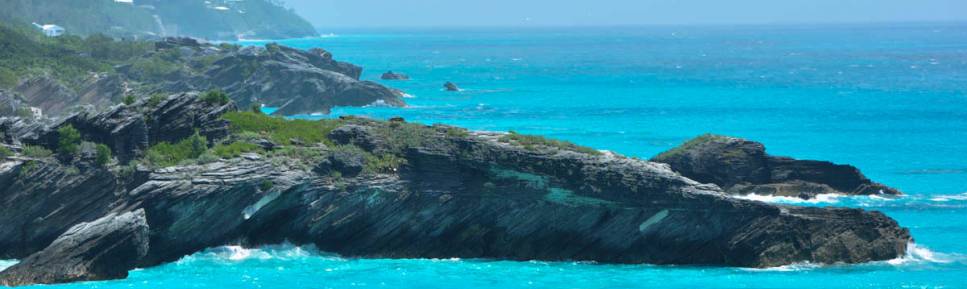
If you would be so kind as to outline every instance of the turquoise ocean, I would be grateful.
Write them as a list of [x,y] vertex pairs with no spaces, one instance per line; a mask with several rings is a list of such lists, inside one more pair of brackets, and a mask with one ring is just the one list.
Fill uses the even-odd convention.
[[[898,199],[829,196],[807,201],[778,198],[758,198],[763,201],[812,206],[843,206],[882,211],[910,229],[916,240],[907,256],[895,260],[857,265],[800,264],[768,269],[603,264],[572,262],[514,262],[493,260],[437,259],[396,260],[346,258],[290,244],[246,249],[227,244],[160,267],[134,270],[128,280],[47,286],[41,288],[659,288],[967,288],[967,24],[884,24],[860,25],[687,27],[542,28],[339,30],[321,38],[277,40],[282,44],[304,49],[319,47],[332,51],[336,58],[365,67],[363,78],[376,81],[387,70],[408,74],[413,80],[380,82],[407,92],[408,108],[391,108],[375,104],[362,108],[336,108],[331,115],[304,115],[295,117],[310,118],[362,115],[383,119],[399,115],[412,122],[441,123],[491,131],[514,131],[547,136],[645,159],[706,131],[762,141],[772,154],[853,164],[875,180],[898,188],[908,194]],[[444,92],[441,86],[448,80],[460,85],[462,92]],[[260,45],[268,41],[245,41],[243,45]]]

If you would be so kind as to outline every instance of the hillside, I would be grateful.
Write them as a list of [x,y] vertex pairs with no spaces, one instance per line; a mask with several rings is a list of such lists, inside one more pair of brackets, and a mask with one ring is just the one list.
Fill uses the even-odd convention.
[[261,47],[244,47],[228,44],[216,45],[190,38],[168,38],[158,41],[121,41],[98,34],[83,38],[73,34],[49,39],[28,26],[6,25],[0,23],[0,104],[0,117],[32,109],[51,117],[63,116],[77,105],[92,105],[96,108],[105,108],[123,102],[136,101],[136,97],[192,91],[221,90],[238,103],[246,107],[260,104],[278,108],[278,113],[291,114],[325,112],[335,106],[362,106],[378,101],[395,105],[404,105],[400,93],[375,83],[358,79],[363,68],[335,60],[329,52],[319,49],[304,51],[272,44]]
[[309,23],[290,10],[273,1],[263,0],[251,0],[245,1],[223,0],[206,1],[200,0],[137,0],[132,3],[117,2],[113,0],[0,0],[0,21],[30,24],[34,22],[45,24],[56,24],[65,28],[68,33],[83,36],[99,33],[119,37],[153,38],[167,36],[189,36],[207,39],[230,40],[241,38],[252,38],[271,39],[304,37],[316,35],[315,31]]

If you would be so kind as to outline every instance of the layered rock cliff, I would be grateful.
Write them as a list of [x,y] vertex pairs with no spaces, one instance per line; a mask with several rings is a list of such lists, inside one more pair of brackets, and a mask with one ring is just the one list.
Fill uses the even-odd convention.
[[703,135],[687,142],[681,146],[656,156],[652,161],[669,164],[673,170],[689,178],[702,182],[713,183],[723,188],[729,193],[745,195],[750,194],[788,196],[808,199],[820,194],[877,195],[901,195],[900,191],[872,181],[862,174],[856,167],[823,161],[803,160],[768,155],[763,144],[739,138],[714,135]]
[[[253,246],[290,241],[349,256],[403,258],[490,258],[516,260],[579,260],[612,263],[680,264],[765,267],[801,262],[854,263],[902,257],[911,238],[908,231],[883,213],[852,209],[781,206],[732,198],[717,186],[699,183],[676,173],[668,165],[639,160],[533,136],[477,132],[442,125],[424,126],[397,119],[387,122],[355,118],[317,121],[289,121],[251,113],[231,112],[232,105],[206,105],[191,94],[168,97],[163,107],[177,104],[178,109],[132,107],[95,115],[81,115],[68,120],[87,140],[101,142],[104,132],[126,131],[152,144],[152,135],[168,135],[166,128],[144,125],[144,130],[126,129],[140,117],[124,111],[129,109],[153,120],[166,111],[177,111],[187,119],[221,114],[221,122],[205,117],[204,131],[229,131],[228,135],[208,134],[212,152],[221,158],[181,159],[176,166],[159,166],[145,159],[141,146],[111,145],[115,155],[129,155],[141,164],[89,166],[19,153],[5,159],[0,167],[0,257],[24,259],[23,263],[0,274],[0,283],[15,285],[123,277],[115,272],[169,262],[205,248],[227,244]],[[112,237],[89,237],[96,244],[118,244],[125,262],[113,262],[53,254],[71,246],[58,241],[94,226],[77,224],[127,223],[116,216],[140,215],[141,210],[148,230],[147,250],[141,255],[139,225],[114,226],[86,236],[113,236],[114,232],[132,232],[131,242]],[[43,132],[32,138],[18,139],[14,145],[51,145]],[[62,278],[68,272],[93,272]]]

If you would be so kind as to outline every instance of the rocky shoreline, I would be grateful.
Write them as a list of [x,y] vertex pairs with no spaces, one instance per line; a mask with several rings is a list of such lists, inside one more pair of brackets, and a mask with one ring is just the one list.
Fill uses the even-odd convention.
[[[672,165],[635,159],[534,136],[469,131],[444,125],[425,126],[396,119],[386,122],[351,117],[319,121],[288,121],[248,112],[238,112],[235,103],[211,103],[192,93],[173,95],[156,104],[142,102],[101,113],[78,114],[52,127],[34,126],[17,119],[0,118],[4,145],[10,152],[0,164],[0,246],[0,259],[22,259],[20,263],[0,273],[0,283],[10,286],[124,278],[130,269],[160,265],[206,248],[228,244],[255,246],[288,241],[351,257],[424,258],[491,258],[496,259],[766,267],[798,263],[858,263],[902,257],[911,238],[908,230],[880,212],[843,208],[811,208],[769,204],[730,197],[732,187],[715,179],[696,181],[670,157]],[[83,141],[107,145],[117,160],[98,165],[93,156],[39,156],[27,153],[40,147],[57,152],[67,126],[77,130]],[[194,158],[180,158],[175,165],[162,165],[161,148],[194,139],[205,140],[185,147],[202,148]]]

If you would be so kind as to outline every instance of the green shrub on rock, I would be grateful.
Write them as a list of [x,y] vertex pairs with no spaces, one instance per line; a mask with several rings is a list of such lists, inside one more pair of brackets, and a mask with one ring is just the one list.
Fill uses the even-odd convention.
[[52,156],[53,152],[43,147],[30,145],[28,145],[23,148],[22,152],[24,156],[34,158],[46,158]]
[[112,157],[112,152],[110,148],[106,145],[102,144],[96,144],[96,154],[95,163],[99,166],[103,166],[107,165],[110,161]]
[[212,90],[205,93],[201,96],[201,100],[211,105],[223,105],[228,103],[231,101],[229,97],[225,92],[218,90]]
[[58,152],[65,155],[75,155],[78,153],[79,147],[81,140],[80,132],[73,127],[74,126],[68,124],[58,129]]

